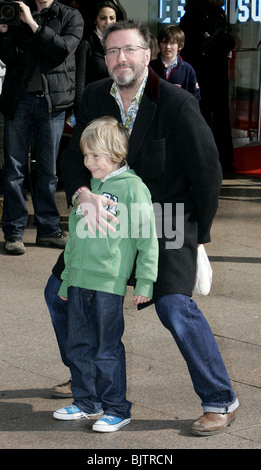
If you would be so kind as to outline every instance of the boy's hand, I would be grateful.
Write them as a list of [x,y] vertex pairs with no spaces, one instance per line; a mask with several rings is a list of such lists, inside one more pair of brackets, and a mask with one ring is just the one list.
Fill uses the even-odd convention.
[[68,299],[68,298],[61,296],[59,296],[62,300],[67,301]]
[[112,232],[116,232],[116,229],[106,220],[108,219],[115,224],[119,224],[118,219],[109,211],[104,208],[108,205],[113,206],[118,204],[110,199],[103,196],[92,193],[88,188],[80,191],[78,198],[84,218],[86,222],[87,227],[91,234],[94,234],[95,227],[102,235],[107,235],[105,230],[109,230]]
[[133,299],[135,305],[137,305],[141,303],[145,303],[150,301],[151,300],[150,298],[139,295],[135,295]]

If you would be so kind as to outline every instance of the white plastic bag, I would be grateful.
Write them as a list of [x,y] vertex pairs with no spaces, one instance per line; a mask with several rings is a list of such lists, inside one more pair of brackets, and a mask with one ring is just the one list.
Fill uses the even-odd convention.
[[207,295],[209,294],[211,288],[213,272],[206,252],[204,245],[200,245],[197,249],[197,262],[195,282],[194,288],[194,292],[198,294]]

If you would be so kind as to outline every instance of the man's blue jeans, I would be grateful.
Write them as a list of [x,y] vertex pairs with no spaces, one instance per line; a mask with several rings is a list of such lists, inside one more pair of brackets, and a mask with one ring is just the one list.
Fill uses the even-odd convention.
[[89,413],[97,413],[102,409],[107,414],[124,418],[130,417],[131,403],[126,400],[126,374],[125,349],[121,339],[124,331],[123,304],[124,297],[118,295],[84,289],[76,287],[68,287],[68,334],[66,354],[69,361],[72,378],[72,390],[74,398],[74,404],[83,411]]
[[63,300],[57,295],[61,285],[61,280],[52,274],[49,278],[44,291],[45,300],[48,308],[53,326],[55,332],[58,345],[61,356],[62,361],[65,366],[69,367],[69,362],[66,355],[66,345],[68,333],[68,320],[67,316],[68,306],[68,302],[65,300]]
[[157,313],[162,323],[170,332],[174,338],[187,364],[195,391],[201,399],[204,412],[215,412],[224,413],[233,411],[238,405],[238,400],[233,390],[222,358],[219,351],[216,341],[208,323],[196,304],[189,296],[179,294],[165,295],[157,301],[155,305]]
[[56,163],[61,137],[63,132],[65,111],[57,111],[49,112],[46,99],[37,97],[27,93],[18,104],[13,121],[5,117],[4,124],[4,157],[5,155],[3,192],[4,198],[2,225],[5,239],[16,237],[23,237],[28,218],[28,212],[24,197],[23,185],[27,168],[30,146],[33,140],[36,156],[36,185],[33,200],[35,219],[37,226],[37,237],[53,236],[60,232],[60,218],[55,199],[55,195],[57,184]]

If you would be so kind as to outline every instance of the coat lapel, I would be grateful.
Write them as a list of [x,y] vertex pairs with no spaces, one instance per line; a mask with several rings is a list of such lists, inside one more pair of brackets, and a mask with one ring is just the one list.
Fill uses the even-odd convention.
[[142,98],[138,112],[133,128],[130,139],[128,159],[128,163],[132,163],[137,155],[145,137],[149,129],[154,117],[157,107],[156,101],[159,95],[159,79],[153,70],[149,67],[149,73],[148,78],[143,97]]

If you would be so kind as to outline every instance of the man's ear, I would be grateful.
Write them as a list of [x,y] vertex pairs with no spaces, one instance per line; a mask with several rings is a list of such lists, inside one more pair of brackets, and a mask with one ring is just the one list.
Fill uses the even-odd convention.
[[146,65],[150,65],[149,64],[151,57],[151,51],[150,49],[146,49],[145,52],[145,61]]

